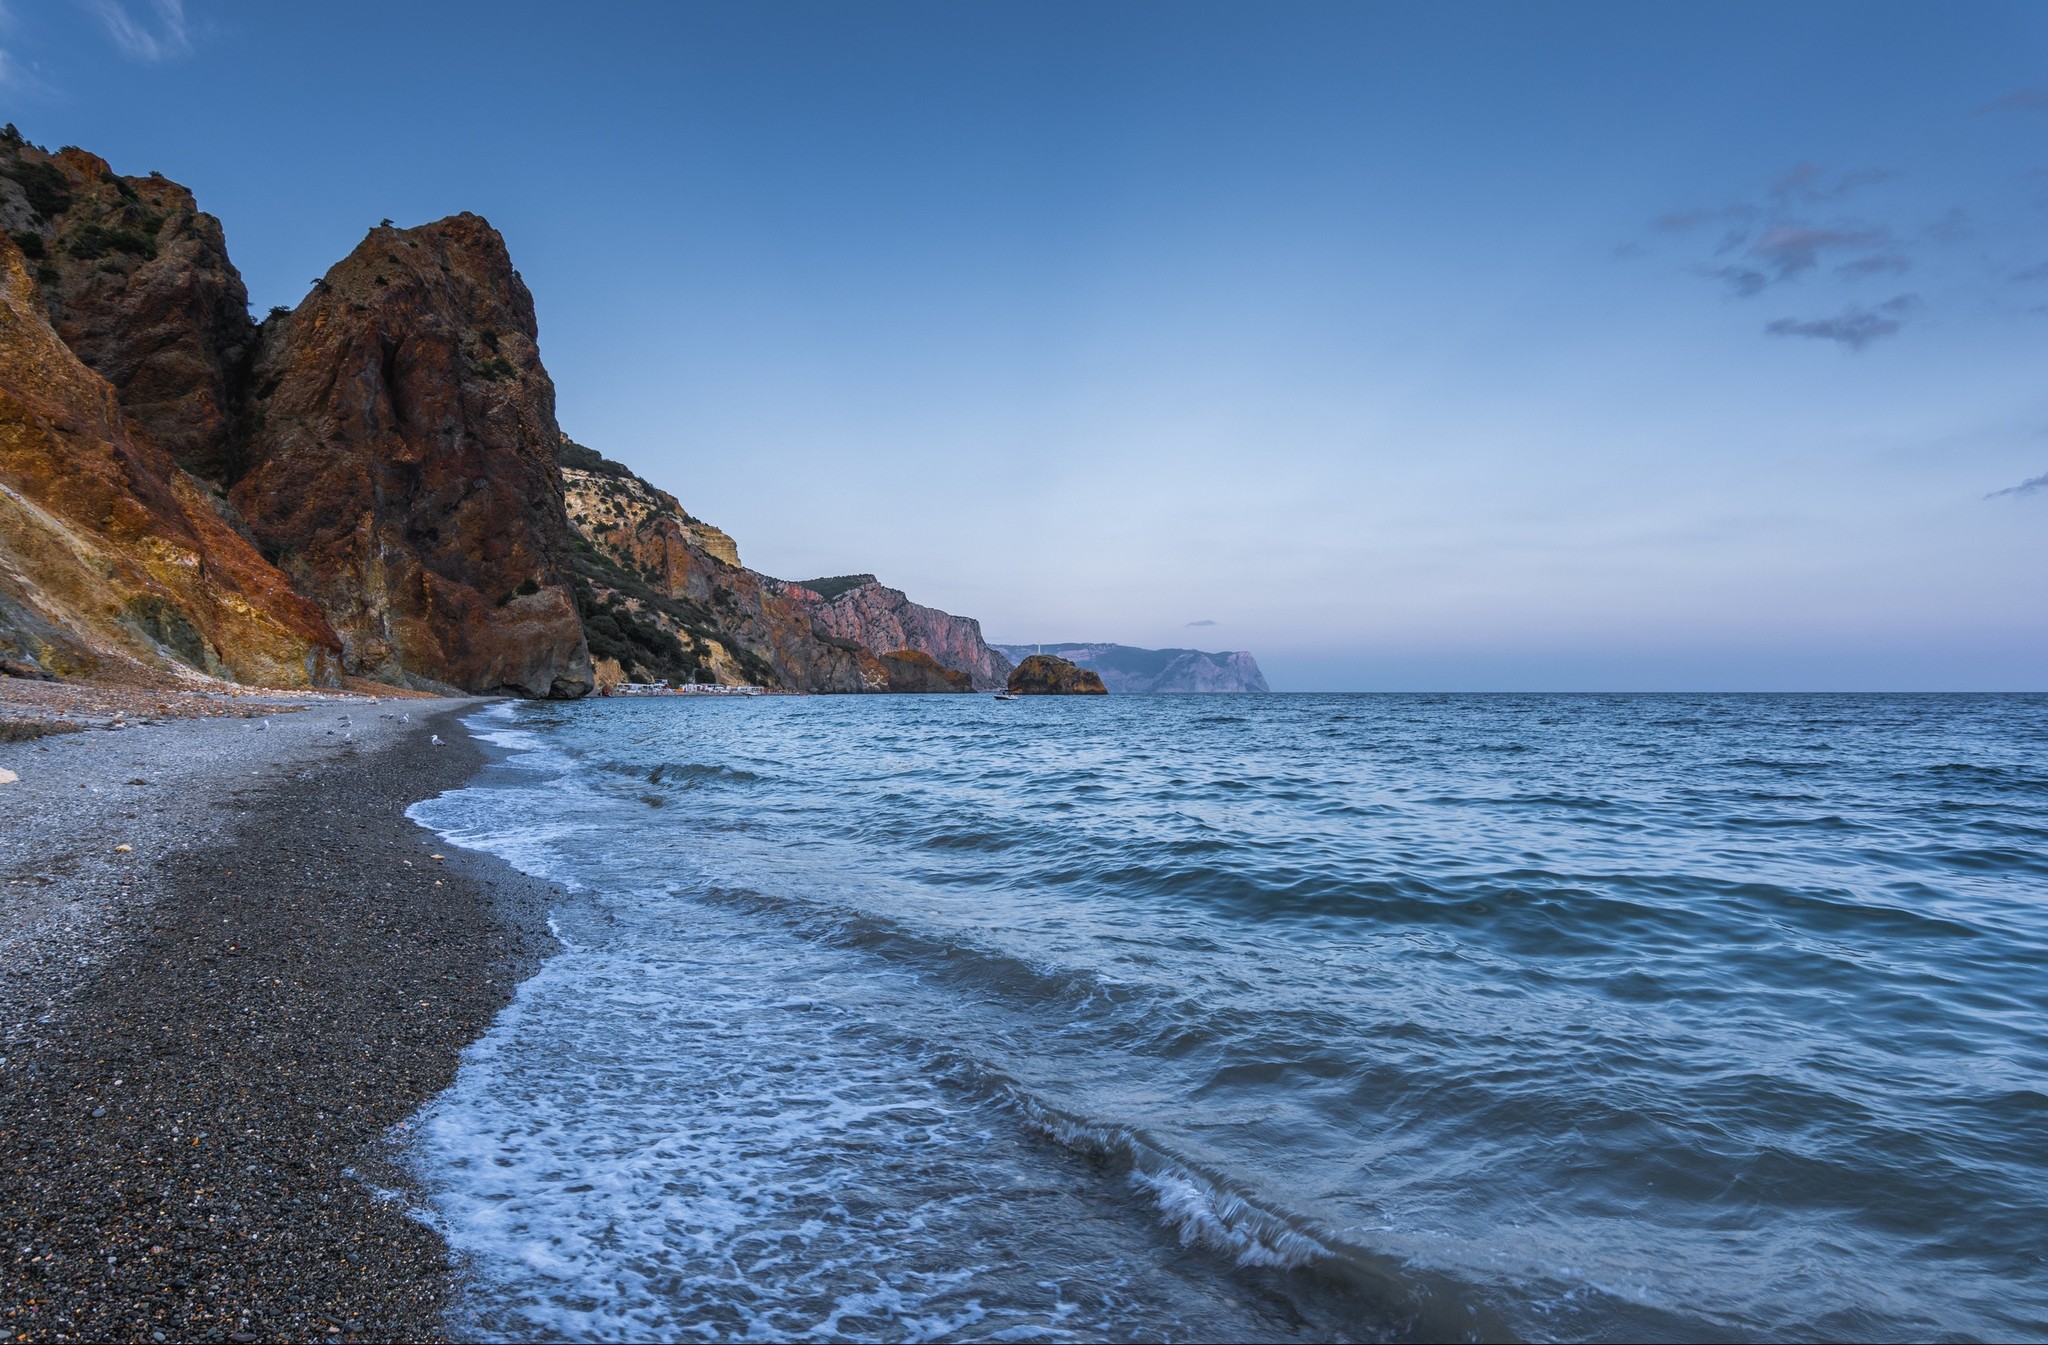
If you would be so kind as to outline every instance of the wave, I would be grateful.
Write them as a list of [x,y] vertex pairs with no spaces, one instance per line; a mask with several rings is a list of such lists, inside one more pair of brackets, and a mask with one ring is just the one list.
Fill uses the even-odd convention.
[[761,783],[765,777],[754,772],[717,763],[661,763],[649,769],[636,763],[617,768],[627,773],[644,772],[644,779],[651,784],[664,784],[679,790],[687,790],[709,785],[731,784],[740,785]]
[[1351,1339],[1507,1340],[1515,1334],[1467,1285],[1346,1243],[1330,1230],[1234,1187],[1229,1181],[1131,1129],[1074,1117],[1011,1085],[1005,1099],[1027,1125],[1050,1140],[1114,1172],[1153,1206],[1157,1217],[1184,1247],[1199,1247],[1226,1257],[1238,1270],[1279,1272],[1279,1282],[1265,1285],[1267,1293],[1281,1288],[1310,1319],[1341,1323]]
[[[792,987],[819,1004],[813,1047],[670,1096],[696,1127],[736,1124],[731,1082],[798,1135],[823,1133],[805,1105],[860,1041],[886,1094],[898,1069],[960,1079],[1002,1118],[962,1148],[966,1165],[1024,1143],[1121,1209],[1160,1259],[1298,1306],[1303,1320],[1379,1336],[1815,1334],[1863,1304],[1875,1334],[1916,1334],[1913,1304],[1941,1304],[1955,1330],[1984,1334],[1997,1233],[2037,1208],[2040,1164],[1979,1142],[2039,1134],[2044,1060],[2029,965],[2042,947],[2039,766],[2016,745],[1887,748],[1900,726],[1878,714],[1814,717],[1779,702],[1665,702],[1655,733],[1628,699],[1519,702],[1402,698],[1288,725],[1281,702],[1249,732],[1149,702],[1009,734],[853,701],[767,701],[724,723],[650,739],[605,708],[485,713],[516,774],[422,807],[422,820],[590,895],[564,904],[572,932],[606,966],[661,967],[611,1026],[621,1040],[607,1089],[706,1048],[755,1053]],[[922,1122],[880,1135],[872,1190],[932,1149]],[[1884,1205],[1953,1231],[1939,1285]],[[1775,1281],[1765,1269],[1816,1249],[1811,1278]],[[1067,1226],[1017,1220],[1020,1237],[1052,1242]],[[702,1002],[716,961],[726,999]],[[1943,709],[1913,731],[1949,735]]]

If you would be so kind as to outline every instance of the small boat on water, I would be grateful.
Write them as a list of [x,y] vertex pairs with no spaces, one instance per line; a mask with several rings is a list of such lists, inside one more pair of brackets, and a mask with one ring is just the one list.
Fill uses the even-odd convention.
[[1010,701],[1020,699],[1018,694],[1005,691],[994,693],[994,699],[1000,701]]

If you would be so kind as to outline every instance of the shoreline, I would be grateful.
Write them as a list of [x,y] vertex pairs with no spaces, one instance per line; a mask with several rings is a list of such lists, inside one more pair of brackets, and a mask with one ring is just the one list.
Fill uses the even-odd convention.
[[460,1056],[555,945],[545,923],[553,889],[489,856],[450,847],[403,815],[411,802],[467,783],[487,759],[457,718],[483,700],[303,698],[275,705],[266,730],[243,718],[158,720],[154,726],[0,743],[0,764],[21,777],[0,787],[0,1071],[0,1329],[27,1340],[443,1339],[455,1268],[440,1237],[353,1173],[385,1171],[391,1129],[451,1082]]

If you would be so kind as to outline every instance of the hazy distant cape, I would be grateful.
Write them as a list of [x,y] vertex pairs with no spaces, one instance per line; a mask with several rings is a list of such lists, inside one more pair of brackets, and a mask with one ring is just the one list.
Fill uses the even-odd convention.
[[1252,654],[1245,652],[1207,652],[1190,649],[1147,649],[1104,643],[1065,643],[1040,645],[1016,644],[990,646],[1015,661],[1037,652],[1052,653],[1098,672],[1111,694],[1269,692],[1269,688]]

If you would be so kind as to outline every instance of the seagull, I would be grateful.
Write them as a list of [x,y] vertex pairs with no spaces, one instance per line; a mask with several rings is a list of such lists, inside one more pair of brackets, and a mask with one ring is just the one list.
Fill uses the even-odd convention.
[[399,717],[401,722],[410,724],[411,719],[409,714],[404,714]]
[[264,731],[269,728],[268,719],[260,719],[256,726],[256,731]]
[[442,739],[435,733],[430,736],[431,745],[438,747],[445,745]]

